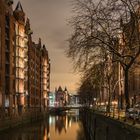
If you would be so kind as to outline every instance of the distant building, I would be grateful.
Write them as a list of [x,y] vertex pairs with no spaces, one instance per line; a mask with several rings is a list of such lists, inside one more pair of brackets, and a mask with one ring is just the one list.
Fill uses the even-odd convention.
[[71,105],[75,105],[80,104],[80,102],[79,95],[75,94],[71,95],[70,96],[69,104]]
[[55,107],[55,93],[50,92],[48,97],[49,99],[49,107]]
[[67,88],[65,87],[64,91],[60,85],[57,90],[57,87],[55,90],[55,106],[57,106],[62,107],[68,104],[69,102],[69,94]]

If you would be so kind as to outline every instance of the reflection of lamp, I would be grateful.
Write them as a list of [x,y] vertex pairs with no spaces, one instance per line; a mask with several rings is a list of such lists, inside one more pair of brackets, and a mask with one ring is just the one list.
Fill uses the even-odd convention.
[[98,99],[94,98],[93,99],[95,103],[96,106],[96,100]]
[[47,138],[50,139],[50,133],[49,131],[48,136]]

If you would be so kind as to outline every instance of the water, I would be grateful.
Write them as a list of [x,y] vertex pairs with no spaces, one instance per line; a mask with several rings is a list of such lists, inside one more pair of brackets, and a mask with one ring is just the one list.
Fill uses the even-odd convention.
[[60,115],[50,115],[49,117],[42,121],[26,125],[23,127],[17,128],[10,130],[7,131],[0,134],[0,140],[85,140],[84,133],[82,125],[79,120],[79,117],[78,110],[72,110],[68,112]]

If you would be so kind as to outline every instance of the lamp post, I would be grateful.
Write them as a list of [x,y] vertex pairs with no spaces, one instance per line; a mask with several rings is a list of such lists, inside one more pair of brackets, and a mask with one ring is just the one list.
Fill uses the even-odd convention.
[[[119,100],[119,93],[118,95],[118,109],[119,107],[120,109],[119,104],[120,103],[121,103],[121,105],[120,104],[121,108],[122,110],[122,89],[121,90],[121,95],[120,93],[121,97],[121,102]],[[116,87],[119,83],[120,82],[125,80],[123,79],[119,79],[121,80],[118,80],[114,86],[113,91],[114,94]]]
[[[120,107],[122,110],[123,106],[123,105],[122,101],[123,103],[122,96],[122,86],[121,88],[121,92],[120,97],[118,92],[118,118],[119,120],[120,112]],[[114,86],[113,91],[114,94],[116,87],[119,83],[120,82],[125,80],[123,79],[119,79],[121,80],[118,80]]]

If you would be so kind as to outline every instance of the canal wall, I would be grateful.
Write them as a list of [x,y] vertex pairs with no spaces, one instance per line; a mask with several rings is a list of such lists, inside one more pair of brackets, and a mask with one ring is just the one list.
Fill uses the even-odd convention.
[[2,131],[16,127],[21,126],[28,123],[32,123],[36,121],[41,120],[47,117],[48,116],[48,112],[46,111],[42,112],[38,111],[27,111],[29,112],[24,112],[24,113],[20,115],[18,114],[14,114],[14,115],[12,114],[11,116],[7,115],[9,116],[0,117],[0,131]]
[[82,119],[83,124],[86,134],[86,136],[87,140],[140,140],[140,128],[135,127],[125,123],[125,122],[113,119],[113,118],[105,116],[105,115],[99,113],[99,112],[87,109],[85,110],[80,111],[81,121]]

